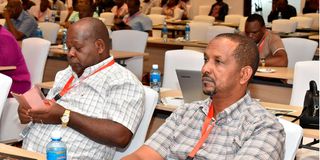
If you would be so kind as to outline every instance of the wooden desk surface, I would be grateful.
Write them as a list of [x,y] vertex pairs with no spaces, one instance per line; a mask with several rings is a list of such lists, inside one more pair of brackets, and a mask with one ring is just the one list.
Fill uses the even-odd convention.
[[[255,76],[260,77],[271,78],[284,79],[289,80],[293,80],[293,76],[294,70],[290,68],[286,67],[266,67],[264,68],[269,68],[275,71],[271,73],[259,72],[257,71],[255,74]],[[259,67],[260,70],[263,67]]]
[[295,32],[291,33],[278,33],[281,38],[289,38],[293,37],[302,38],[308,38],[308,37],[313,35],[317,35],[319,33],[313,32]]
[[0,71],[13,70],[17,69],[16,68],[16,66],[0,66]]
[[207,42],[197,41],[177,41],[177,40],[172,38],[168,38],[167,42],[164,42],[162,38],[158,38],[150,37],[148,39],[148,44],[154,44],[171,45],[182,46],[195,47],[206,48],[208,44]]
[[[140,56],[147,56],[150,54],[148,53],[134,52],[120,51],[110,50],[110,54],[114,56],[114,59],[123,59],[135,57]],[[49,52],[53,53],[54,54],[61,55],[65,55],[68,53],[65,51],[61,48],[52,47],[54,48],[50,48]]]
[[9,154],[20,156],[32,158],[40,160],[46,160],[46,156],[43,154],[38,153],[34,152],[28,151],[24,149],[12,146],[7,145],[2,143],[0,143],[0,152],[4,153]]
[[[299,116],[301,113],[303,108],[298,106],[293,106],[275,103],[261,102],[260,103],[261,105],[267,108],[276,109],[293,110],[292,111],[290,114],[297,116]],[[163,91],[159,94],[161,98],[166,97],[181,97],[182,95],[181,91],[175,90],[166,90],[168,91]],[[304,137],[314,138],[318,139],[319,137],[319,130],[313,129],[303,129],[304,133]],[[168,105],[158,104],[156,107],[156,109],[170,112],[174,111],[177,107],[178,106]],[[282,117],[285,119],[290,120],[288,121],[293,120],[293,118],[287,117]],[[299,121],[296,121],[296,124],[299,124]]]

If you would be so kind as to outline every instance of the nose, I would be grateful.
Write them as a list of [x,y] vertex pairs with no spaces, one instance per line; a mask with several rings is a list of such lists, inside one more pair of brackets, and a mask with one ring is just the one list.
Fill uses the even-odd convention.
[[206,74],[210,73],[209,68],[209,64],[208,63],[204,63],[204,65],[203,65],[201,70],[202,74]]
[[68,51],[67,55],[70,57],[74,57],[76,54],[76,52],[74,48],[72,46]]

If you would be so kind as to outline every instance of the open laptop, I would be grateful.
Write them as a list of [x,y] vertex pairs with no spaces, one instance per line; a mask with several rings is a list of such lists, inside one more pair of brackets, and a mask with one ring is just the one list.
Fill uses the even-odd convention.
[[189,103],[193,101],[197,101],[205,99],[209,97],[203,93],[202,88],[201,71],[199,70],[190,70],[176,69],[176,72],[178,79],[180,87],[183,97],[185,103]]

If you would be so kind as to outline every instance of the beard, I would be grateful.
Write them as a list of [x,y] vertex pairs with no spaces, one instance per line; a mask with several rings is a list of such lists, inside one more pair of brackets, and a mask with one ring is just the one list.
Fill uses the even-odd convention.
[[[212,97],[215,93],[216,95],[216,84],[214,80],[215,79],[212,79],[206,72],[204,75],[203,73],[202,80],[203,92],[204,94],[209,96]],[[208,84],[209,86],[211,82],[212,83],[211,85],[213,86],[212,89],[207,90],[205,89]]]

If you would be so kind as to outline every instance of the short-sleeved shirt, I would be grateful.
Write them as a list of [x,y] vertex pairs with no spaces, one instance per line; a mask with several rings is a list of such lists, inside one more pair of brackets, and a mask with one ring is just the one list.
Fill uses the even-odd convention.
[[[21,49],[18,44],[15,38],[10,32],[0,25],[0,66],[16,66],[16,70],[0,71],[0,73],[1,73],[6,75],[12,78],[13,82],[10,91],[17,93],[22,94],[30,89],[31,86],[30,75],[25,62]],[[10,93],[9,97],[12,97]]]
[[52,15],[52,12],[48,7],[46,11],[42,12],[40,10],[40,6],[33,6],[33,8],[32,6],[28,12],[32,15],[37,18],[38,22],[44,22],[47,16],[48,20],[50,20]]
[[16,29],[24,34],[24,37],[22,38],[35,37],[36,37],[36,31],[38,26],[37,22],[34,17],[25,11],[23,10],[20,14],[16,21],[15,19],[11,19],[11,21]]
[[[144,100],[144,90],[140,81],[128,70],[116,63],[85,79],[77,86],[73,88],[58,100],[57,103],[65,108],[92,118],[107,119],[121,124],[127,128],[133,133],[135,132],[144,112],[143,104]],[[46,153],[46,146],[49,142],[51,132],[55,130],[60,130],[62,135],[62,140],[67,145],[68,159],[88,159],[93,160],[112,159],[115,152],[115,147],[112,147],[95,142],[72,128],[61,128],[61,125],[56,125],[36,123],[31,129],[27,136],[23,141],[23,148],[33,151],[42,153]],[[70,66],[64,70],[57,73],[54,85],[48,94],[47,98],[51,99],[60,92],[72,74],[75,78],[72,83],[72,85],[79,82],[84,77],[88,76],[99,68],[111,61],[113,58],[111,57],[97,64],[85,69],[83,74],[79,77],[73,72]]]
[[152,29],[152,20],[147,16],[146,15],[139,12],[136,13],[136,14],[130,17],[125,17],[124,19],[125,23],[127,20],[127,24],[134,30],[143,31],[151,31]]
[[283,43],[279,35],[276,34],[269,30],[266,30],[264,37],[263,37],[257,45],[258,49],[259,49],[260,57],[266,57],[270,55],[270,54],[273,55],[278,51],[281,50],[285,50]]
[[[73,23],[76,22],[80,19],[79,16],[79,12],[75,11],[73,11],[68,20],[68,21]],[[95,18],[99,18],[99,16],[95,11],[93,14],[94,19]]]
[[[205,142],[197,153],[194,159],[200,160],[205,159],[210,159],[214,160],[223,159],[232,160],[237,159],[258,159],[279,160],[284,158],[284,149],[285,133],[283,127],[278,121],[276,117],[264,108],[256,101],[251,98],[248,93],[245,96],[219,113],[213,121],[214,126]],[[186,159],[187,155],[191,152],[201,136],[201,129],[209,109],[210,99],[194,102],[190,104],[185,104],[177,109],[167,118],[165,123],[157,130],[145,144],[152,148],[165,158],[180,159]]]

